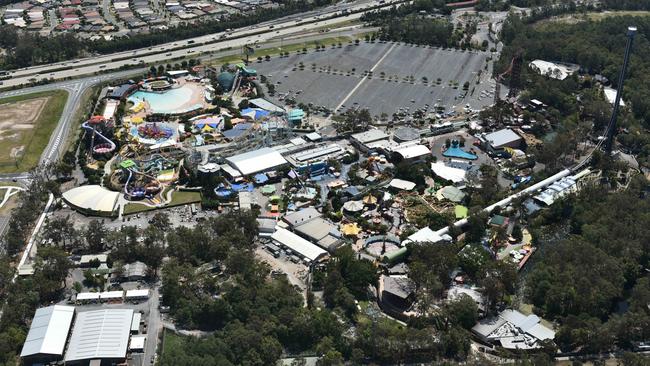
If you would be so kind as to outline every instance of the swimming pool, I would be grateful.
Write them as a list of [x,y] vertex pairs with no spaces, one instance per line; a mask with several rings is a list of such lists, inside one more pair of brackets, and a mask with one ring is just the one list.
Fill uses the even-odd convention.
[[443,152],[443,156],[448,157],[465,159],[470,160],[475,160],[477,159],[477,155],[464,151],[463,149],[459,147],[459,145],[458,141],[452,141],[451,145],[447,150]]
[[145,99],[154,113],[178,113],[188,110],[188,105],[192,98],[192,89],[185,87],[179,87],[181,88],[172,89],[159,93],[143,91],[137,91],[127,99],[135,104]]

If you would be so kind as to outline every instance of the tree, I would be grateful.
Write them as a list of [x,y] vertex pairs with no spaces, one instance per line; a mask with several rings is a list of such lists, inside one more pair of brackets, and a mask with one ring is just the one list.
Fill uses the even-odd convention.
[[104,222],[94,219],[89,222],[85,232],[85,236],[88,247],[90,251],[94,253],[103,252],[105,249],[105,240],[107,235],[107,231]]
[[249,103],[248,99],[242,99],[238,105],[238,108],[241,110],[249,108]]
[[155,228],[163,232],[169,229],[171,225],[170,219],[168,214],[164,212],[158,212],[150,219],[149,224]]
[[472,298],[466,295],[464,295],[459,298],[446,304],[444,310],[445,316],[452,325],[461,327],[468,330],[472,328],[476,323],[478,319],[478,306]]

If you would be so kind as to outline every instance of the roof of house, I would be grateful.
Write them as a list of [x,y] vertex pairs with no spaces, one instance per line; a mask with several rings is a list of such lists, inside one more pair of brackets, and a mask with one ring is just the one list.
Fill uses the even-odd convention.
[[125,357],[127,349],[133,313],[133,309],[103,309],[78,313],[65,357],[65,361],[70,362],[94,359],[120,359]]
[[37,355],[57,355],[62,356],[74,314],[75,308],[71,306],[58,305],[54,305],[37,309],[33,319],[20,355],[22,357],[27,357]]
[[278,228],[271,238],[280,244],[298,253],[304,257],[312,261],[320,259],[323,256],[327,254],[327,252],[318,246],[283,228]]
[[226,159],[229,163],[239,170],[244,175],[252,174],[281,166],[288,163],[280,153],[271,148],[268,147],[232,156]]

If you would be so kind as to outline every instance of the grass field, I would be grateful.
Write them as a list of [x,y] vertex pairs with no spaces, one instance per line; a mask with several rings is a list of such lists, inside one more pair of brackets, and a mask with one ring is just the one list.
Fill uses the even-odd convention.
[[572,14],[564,15],[542,20],[535,24],[536,27],[543,27],[558,23],[567,24],[573,24],[589,20],[592,21],[599,21],[611,17],[625,16],[640,17],[650,16],[650,11],[604,11],[602,12],[591,12],[583,14]]
[[67,100],[69,94],[65,91],[57,90],[18,96],[0,99],[0,173],[9,173],[26,171],[37,165],[43,152],[49,141],[52,132],[58,123]]
[[[278,55],[282,52],[286,52],[293,53],[304,48],[311,50],[317,45],[324,45],[330,48],[332,43],[336,43],[341,42],[342,44],[346,44],[351,40],[357,39],[355,37],[340,36],[342,37],[332,37],[321,39],[317,41],[309,41],[305,42],[288,40],[282,47],[275,47],[255,49],[254,55],[249,56],[249,60],[253,61],[260,57],[264,58],[267,55],[271,56]],[[240,62],[245,59],[245,55],[241,54],[239,55],[232,55],[214,59],[209,61],[215,64],[219,65],[227,63],[235,63]]]
[[[163,207],[166,208],[184,205],[188,204],[201,202],[201,196],[200,192],[188,191],[177,191],[172,194],[172,201],[167,205]],[[159,208],[155,207],[150,207],[143,204],[135,203],[128,203],[125,207],[123,213],[124,215],[128,215],[138,213],[155,210]]]

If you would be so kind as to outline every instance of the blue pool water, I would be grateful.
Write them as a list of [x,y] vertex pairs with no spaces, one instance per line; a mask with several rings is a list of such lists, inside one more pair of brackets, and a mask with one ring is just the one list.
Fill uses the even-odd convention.
[[146,100],[154,113],[176,113],[184,111],[189,108],[181,108],[190,102],[192,95],[192,89],[182,87],[180,88],[172,89],[159,93],[143,91],[138,91],[131,95],[128,100],[134,103],[138,103],[139,101]]
[[450,147],[445,151],[444,151],[442,155],[446,157],[466,159],[469,160],[475,160],[477,159],[477,155],[469,153],[460,148],[459,145],[457,141],[453,141]]

